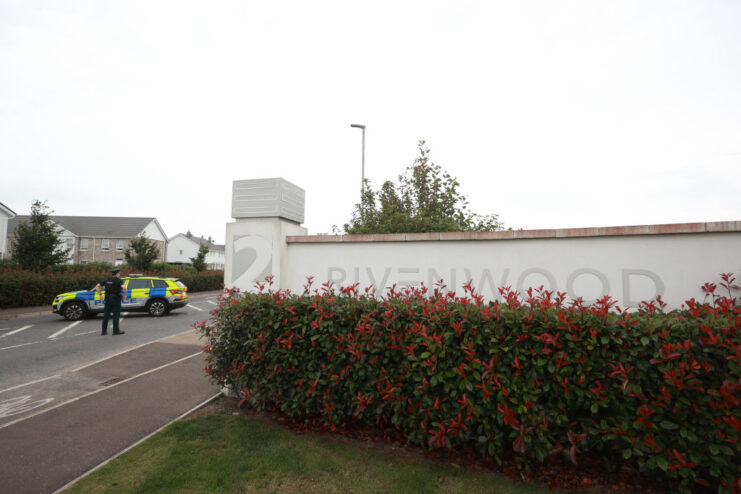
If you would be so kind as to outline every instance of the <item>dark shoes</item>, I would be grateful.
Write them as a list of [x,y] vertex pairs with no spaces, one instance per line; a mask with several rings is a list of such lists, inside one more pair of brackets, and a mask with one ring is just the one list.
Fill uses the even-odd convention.
[[116,335],[120,335],[125,334],[125,331],[120,331],[118,332],[114,332],[111,334]]
[[102,332],[101,335],[104,336],[108,334],[107,332]]

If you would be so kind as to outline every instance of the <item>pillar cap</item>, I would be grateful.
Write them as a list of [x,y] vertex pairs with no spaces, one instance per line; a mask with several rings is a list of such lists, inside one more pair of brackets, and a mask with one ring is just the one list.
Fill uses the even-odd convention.
[[232,215],[233,219],[258,218],[282,218],[300,224],[304,222],[305,216],[305,191],[299,187],[282,178],[270,178],[266,179],[233,180],[232,201]]

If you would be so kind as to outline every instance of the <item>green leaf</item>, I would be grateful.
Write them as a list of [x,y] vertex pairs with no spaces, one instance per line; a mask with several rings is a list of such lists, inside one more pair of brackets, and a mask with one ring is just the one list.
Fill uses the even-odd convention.
[[644,336],[640,338],[640,340],[643,346],[647,346],[650,342],[650,340],[648,337]]
[[428,351],[424,351],[420,356],[421,359],[425,359],[430,357],[431,355],[432,354]]
[[656,458],[656,465],[660,468],[665,472],[668,471],[669,462],[668,461],[664,456],[659,456],[657,457]]
[[720,452],[720,451],[719,447],[715,444],[710,444],[709,447],[710,452],[714,455],[718,455]]
[[666,421],[660,421],[660,426],[665,429],[670,430],[678,429],[679,427],[678,425],[672,422]]
[[626,459],[626,460],[631,458],[633,453],[632,448],[626,448],[628,449],[624,449],[622,453],[624,459]]

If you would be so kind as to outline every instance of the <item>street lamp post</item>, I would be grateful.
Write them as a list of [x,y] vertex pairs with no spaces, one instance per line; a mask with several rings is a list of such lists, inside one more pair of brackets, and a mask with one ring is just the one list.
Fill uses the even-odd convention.
[[362,197],[362,193],[364,190],[364,172],[365,150],[365,125],[357,124],[351,124],[351,128],[358,128],[362,129],[362,151],[361,174],[361,199]]

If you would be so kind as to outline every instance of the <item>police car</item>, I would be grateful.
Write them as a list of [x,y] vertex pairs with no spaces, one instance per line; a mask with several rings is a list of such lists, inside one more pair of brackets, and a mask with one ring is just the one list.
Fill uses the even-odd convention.
[[[126,290],[126,299],[122,301],[122,311],[135,312],[133,311],[147,312],[154,317],[166,315],[169,311],[187,305],[187,287],[176,278],[167,278],[136,275],[121,278]],[[104,311],[105,290],[101,290],[101,297],[97,295],[95,288],[85,291],[69,292],[60,294],[55,297],[52,306],[52,312],[56,313],[68,320],[75,321]]]

